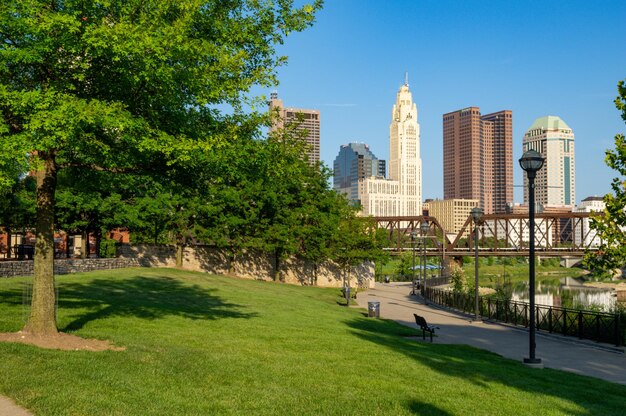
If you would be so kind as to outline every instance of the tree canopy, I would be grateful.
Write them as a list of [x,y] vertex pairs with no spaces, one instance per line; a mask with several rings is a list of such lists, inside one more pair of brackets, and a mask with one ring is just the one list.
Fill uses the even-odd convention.
[[[586,267],[593,272],[601,274],[609,274],[617,268],[623,268],[626,264],[626,137],[622,134],[617,134],[614,141],[615,147],[606,151],[605,161],[608,166],[617,172],[620,176],[613,179],[611,186],[613,192],[604,196],[605,208],[602,215],[592,216],[589,228],[596,231],[602,242],[595,253],[591,251],[586,254],[584,262]],[[618,84],[618,96],[615,100],[615,105],[620,112],[622,119],[626,122],[626,83],[622,79]]]
[[[223,143],[238,138],[243,120],[250,118],[241,111],[246,92],[254,85],[268,86],[276,84],[276,68],[284,63],[286,58],[277,55],[275,49],[291,31],[300,31],[311,25],[320,2],[295,8],[292,0],[234,0],[226,2],[217,0],[176,0],[154,1],[134,0],[80,1],[6,0],[0,6],[0,185],[11,186],[18,174],[34,171],[37,191],[36,245],[32,311],[24,330],[40,334],[57,333],[54,306],[53,240],[57,178],[59,172],[67,168],[160,175]],[[231,106],[235,113],[225,115],[216,108],[224,104]]]

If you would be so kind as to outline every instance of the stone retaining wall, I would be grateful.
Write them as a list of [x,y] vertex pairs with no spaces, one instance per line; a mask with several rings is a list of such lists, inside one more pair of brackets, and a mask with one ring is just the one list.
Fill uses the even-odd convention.
[[[236,277],[268,281],[273,280],[274,268],[273,260],[268,256],[262,253],[248,252],[238,255],[234,259],[229,257],[226,253],[213,247],[199,246],[195,247],[186,247],[183,254],[183,268],[191,270],[224,275],[232,275]],[[287,283],[305,285],[315,285],[325,287],[341,287],[343,283],[343,273],[337,265],[331,262],[326,262],[315,267],[299,258],[290,258],[280,266],[280,279]],[[132,245],[124,244],[119,247],[118,253],[121,258],[129,258],[136,259],[141,266],[152,267],[175,267],[176,246]],[[374,263],[365,263],[350,270],[350,286],[372,287],[374,283]]]
[[[274,268],[273,259],[261,253],[249,252],[231,258],[224,252],[211,247],[186,247],[183,254],[183,269],[240,277],[244,278],[269,281],[273,280]],[[118,247],[118,258],[106,259],[55,259],[55,274],[64,274],[131,267],[176,267],[176,246],[158,245],[136,245],[124,244]],[[283,262],[280,268],[280,279],[286,283],[304,285],[315,285],[325,287],[341,287],[343,283],[343,271],[334,263],[328,262],[315,266],[297,258],[292,258]],[[374,263],[365,263],[350,270],[350,286],[355,287],[372,287],[374,283]],[[33,274],[33,260],[0,262],[0,277],[27,276]]]
[[[54,261],[54,266],[55,274],[66,274],[99,270],[115,269],[131,267],[136,267],[140,265],[137,259],[125,258],[111,258],[101,259],[91,258],[89,259],[58,259]],[[24,260],[22,261],[12,261],[0,262],[0,277],[29,276],[33,274],[33,260]]]

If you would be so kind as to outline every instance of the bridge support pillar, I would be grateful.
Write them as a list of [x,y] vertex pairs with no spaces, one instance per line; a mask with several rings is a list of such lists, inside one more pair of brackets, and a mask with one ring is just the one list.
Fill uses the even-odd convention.
[[583,258],[579,257],[561,257],[560,261],[560,265],[563,267],[568,268],[574,267],[580,264]]

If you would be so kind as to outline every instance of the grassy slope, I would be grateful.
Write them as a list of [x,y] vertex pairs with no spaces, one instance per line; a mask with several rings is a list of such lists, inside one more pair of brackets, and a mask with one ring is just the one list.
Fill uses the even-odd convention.
[[[337,290],[292,286],[234,279],[170,269],[129,269],[59,277],[59,327],[83,337],[107,339],[127,348],[124,352],[49,351],[18,344],[0,344],[0,391],[40,415],[80,415],[337,414],[441,414],[493,415],[528,414],[609,415],[622,413],[626,387],[553,370],[530,370],[521,364],[471,347],[420,343],[402,338],[413,331],[392,322],[365,318],[362,310],[338,306]],[[0,332],[19,330],[22,322],[22,278],[0,280]]]

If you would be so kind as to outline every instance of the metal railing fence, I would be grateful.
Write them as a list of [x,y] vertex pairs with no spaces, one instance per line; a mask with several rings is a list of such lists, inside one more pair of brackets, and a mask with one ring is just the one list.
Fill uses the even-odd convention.
[[[536,305],[535,313],[537,330],[601,342],[614,344],[618,346],[624,345],[626,336],[626,322],[622,322],[619,313],[609,313],[543,305]],[[529,327],[529,303],[519,301],[496,299],[489,297],[479,296],[479,313],[483,318],[512,324],[518,326]],[[467,313],[474,313],[474,295],[427,287],[423,295],[432,302]]]

